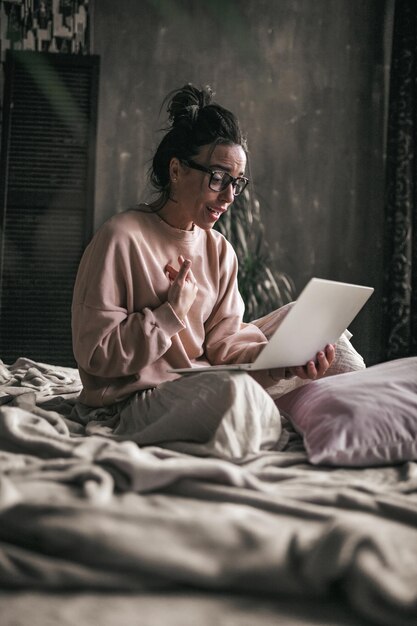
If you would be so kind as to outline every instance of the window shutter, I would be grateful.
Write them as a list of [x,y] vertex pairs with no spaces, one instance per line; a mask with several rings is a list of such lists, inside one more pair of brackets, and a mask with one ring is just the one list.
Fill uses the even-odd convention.
[[71,342],[71,305],[73,285],[81,254],[92,233],[93,215],[99,60],[98,56],[86,56],[9,51],[6,57],[0,178],[1,203],[0,314],[0,358],[7,364],[22,356],[48,363],[75,366]]

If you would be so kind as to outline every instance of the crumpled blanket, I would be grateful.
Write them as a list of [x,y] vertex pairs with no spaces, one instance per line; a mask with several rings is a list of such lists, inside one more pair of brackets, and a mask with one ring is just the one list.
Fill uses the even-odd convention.
[[82,386],[78,371],[73,368],[51,365],[32,361],[31,359],[21,357],[15,361],[12,365],[7,366],[0,359],[0,405],[2,402],[2,397],[6,402],[8,397],[25,393],[29,390],[35,391],[37,400],[61,394],[69,394],[74,393],[78,394],[81,390]]
[[156,447],[141,448],[132,442],[85,434],[85,424],[71,418],[76,398],[77,373],[22,360],[0,387],[0,543],[0,584],[3,588],[148,590],[157,588],[174,589],[180,585],[214,590],[255,592],[325,598],[336,588],[360,616],[376,624],[414,626],[417,622],[417,463],[407,463],[393,467],[356,469],[314,467],[309,464],[299,436],[287,424],[288,442],[286,450],[263,452],[234,463],[212,458],[200,458]]

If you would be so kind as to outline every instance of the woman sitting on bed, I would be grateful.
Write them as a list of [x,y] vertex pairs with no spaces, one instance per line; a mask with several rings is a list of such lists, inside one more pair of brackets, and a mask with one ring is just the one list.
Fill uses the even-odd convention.
[[263,371],[256,374],[221,372],[200,373],[182,377],[168,371],[174,368],[253,361],[285,314],[284,308],[250,324],[242,322],[244,308],[237,284],[237,259],[232,247],[213,226],[248,184],[245,172],[247,160],[245,141],[235,115],[212,101],[212,91],[187,85],[170,95],[167,109],[171,124],[154,155],[150,179],[159,194],[157,201],[114,216],[99,229],[84,253],[75,285],[72,314],[74,351],[83,385],[80,401],[90,407],[112,406],[118,418],[110,435],[133,440],[142,445],[156,444],[200,454],[237,457],[276,446],[282,432],[279,412],[267,391],[280,380],[295,377],[301,380],[313,380],[329,373],[363,368],[363,361],[344,336],[336,347],[329,345],[317,354],[317,360],[294,368]]

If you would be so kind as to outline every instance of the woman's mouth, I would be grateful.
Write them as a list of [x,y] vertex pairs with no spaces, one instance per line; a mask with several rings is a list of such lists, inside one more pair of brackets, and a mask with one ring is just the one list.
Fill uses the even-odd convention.
[[216,220],[219,219],[220,215],[221,215],[221,211],[218,210],[209,206],[206,207],[210,213]]

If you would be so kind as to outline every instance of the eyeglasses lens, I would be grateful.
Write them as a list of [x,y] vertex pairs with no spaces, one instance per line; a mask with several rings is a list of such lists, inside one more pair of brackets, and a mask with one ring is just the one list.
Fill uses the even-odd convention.
[[229,175],[228,173],[224,172],[214,172],[209,185],[212,190],[217,191],[223,191],[233,182],[233,192],[235,196],[239,195],[242,192],[246,185],[246,181],[243,179],[238,179],[236,180]]
[[246,185],[244,180],[238,179],[235,184],[234,187],[234,195],[236,196],[240,194],[242,192]]

